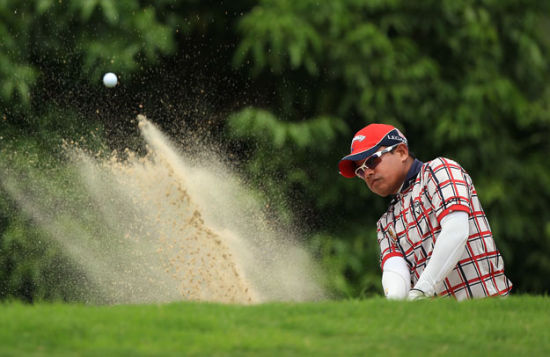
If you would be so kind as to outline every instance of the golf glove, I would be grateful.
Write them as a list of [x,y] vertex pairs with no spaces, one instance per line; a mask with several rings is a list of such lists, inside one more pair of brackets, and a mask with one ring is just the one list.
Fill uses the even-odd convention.
[[409,291],[407,298],[408,301],[412,301],[426,299],[427,297],[422,290],[421,290],[413,288]]

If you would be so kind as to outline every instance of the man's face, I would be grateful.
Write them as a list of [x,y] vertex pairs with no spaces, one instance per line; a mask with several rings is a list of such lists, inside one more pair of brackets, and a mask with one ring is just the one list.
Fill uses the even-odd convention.
[[[389,195],[397,193],[407,174],[405,164],[406,159],[408,155],[408,151],[405,145],[400,145],[390,152],[380,156],[378,164],[372,169],[368,168],[365,170],[363,179],[371,191],[380,196],[385,197]],[[360,167],[368,158],[360,161],[355,161],[356,167]],[[387,147],[381,147],[379,150],[385,149]]]

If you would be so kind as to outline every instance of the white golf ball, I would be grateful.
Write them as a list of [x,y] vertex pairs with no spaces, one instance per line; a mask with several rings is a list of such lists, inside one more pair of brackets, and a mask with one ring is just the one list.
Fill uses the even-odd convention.
[[118,82],[118,78],[117,77],[114,73],[110,72],[108,73],[106,73],[103,77],[103,82],[106,87],[111,88],[116,86]]

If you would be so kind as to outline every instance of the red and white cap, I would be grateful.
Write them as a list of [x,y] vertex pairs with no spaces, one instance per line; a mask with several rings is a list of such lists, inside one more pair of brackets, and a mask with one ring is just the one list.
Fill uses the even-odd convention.
[[347,178],[351,178],[355,177],[355,172],[356,166],[354,161],[362,160],[370,156],[379,150],[382,146],[386,147],[401,143],[408,144],[406,137],[396,128],[394,126],[385,124],[370,124],[357,132],[353,138],[351,144],[351,153],[340,160],[339,165],[340,174]]

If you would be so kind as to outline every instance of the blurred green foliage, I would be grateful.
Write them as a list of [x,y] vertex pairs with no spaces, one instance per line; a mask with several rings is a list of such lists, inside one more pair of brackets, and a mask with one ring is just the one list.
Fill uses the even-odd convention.
[[[62,164],[63,154],[59,144],[63,138],[54,136],[55,131],[42,128],[37,137],[16,137],[9,141],[4,140],[0,149],[0,280],[0,299],[17,297],[26,301],[46,300],[87,301],[92,285],[85,273],[78,264],[65,254],[57,242],[37,224],[35,216],[29,216],[29,210],[24,211],[20,205],[27,200],[16,201],[12,193],[16,186],[25,190],[24,196],[32,197],[37,195],[32,190],[39,190],[46,197],[53,197],[64,204],[72,200],[79,200],[78,189],[71,192],[68,188],[76,183],[78,176],[69,170]],[[54,200],[49,200],[43,205],[54,213],[58,208]],[[89,142],[90,147],[99,148],[103,144],[96,137],[96,142]],[[63,119],[75,118],[68,112],[59,113]],[[69,120],[65,120],[64,124],[74,124]],[[38,184],[32,189],[31,181]],[[78,128],[79,124],[72,127]],[[92,135],[87,136],[92,139]]]
[[[59,165],[61,138],[80,138],[105,133],[113,146],[119,136],[132,143],[135,127],[130,118],[143,111],[175,136],[192,129],[220,144],[242,174],[265,195],[273,214],[304,232],[311,249],[327,271],[329,287],[339,296],[366,296],[381,292],[375,224],[389,202],[371,194],[361,182],[338,177],[337,161],[347,153],[352,134],[371,121],[397,125],[408,137],[412,151],[424,162],[443,155],[459,161],[473,178],[516,291],[542,293],[550,290],[546,277],[550,272],[550,188],[550,166],[544,158],[550,150],[550,56],[550,3],[530,0],[452,0],[412,2],[397,0],[292,1],[288,0],[234,1],[42,0],[33,2],[0,0],[0,134],[2,169],[10,170],[12,152],[19,152],[18,165]],[[55,247],[37,245],[44,240],[30,218],[24,216],[6,192],[0,190],[0,270],[0,297],[69,298],[61,279],[44,281],[40,276],[61,276],[74,270]],[[101,86],[101,75],[109,70],[118,74],[122,84],[109,91]]]

